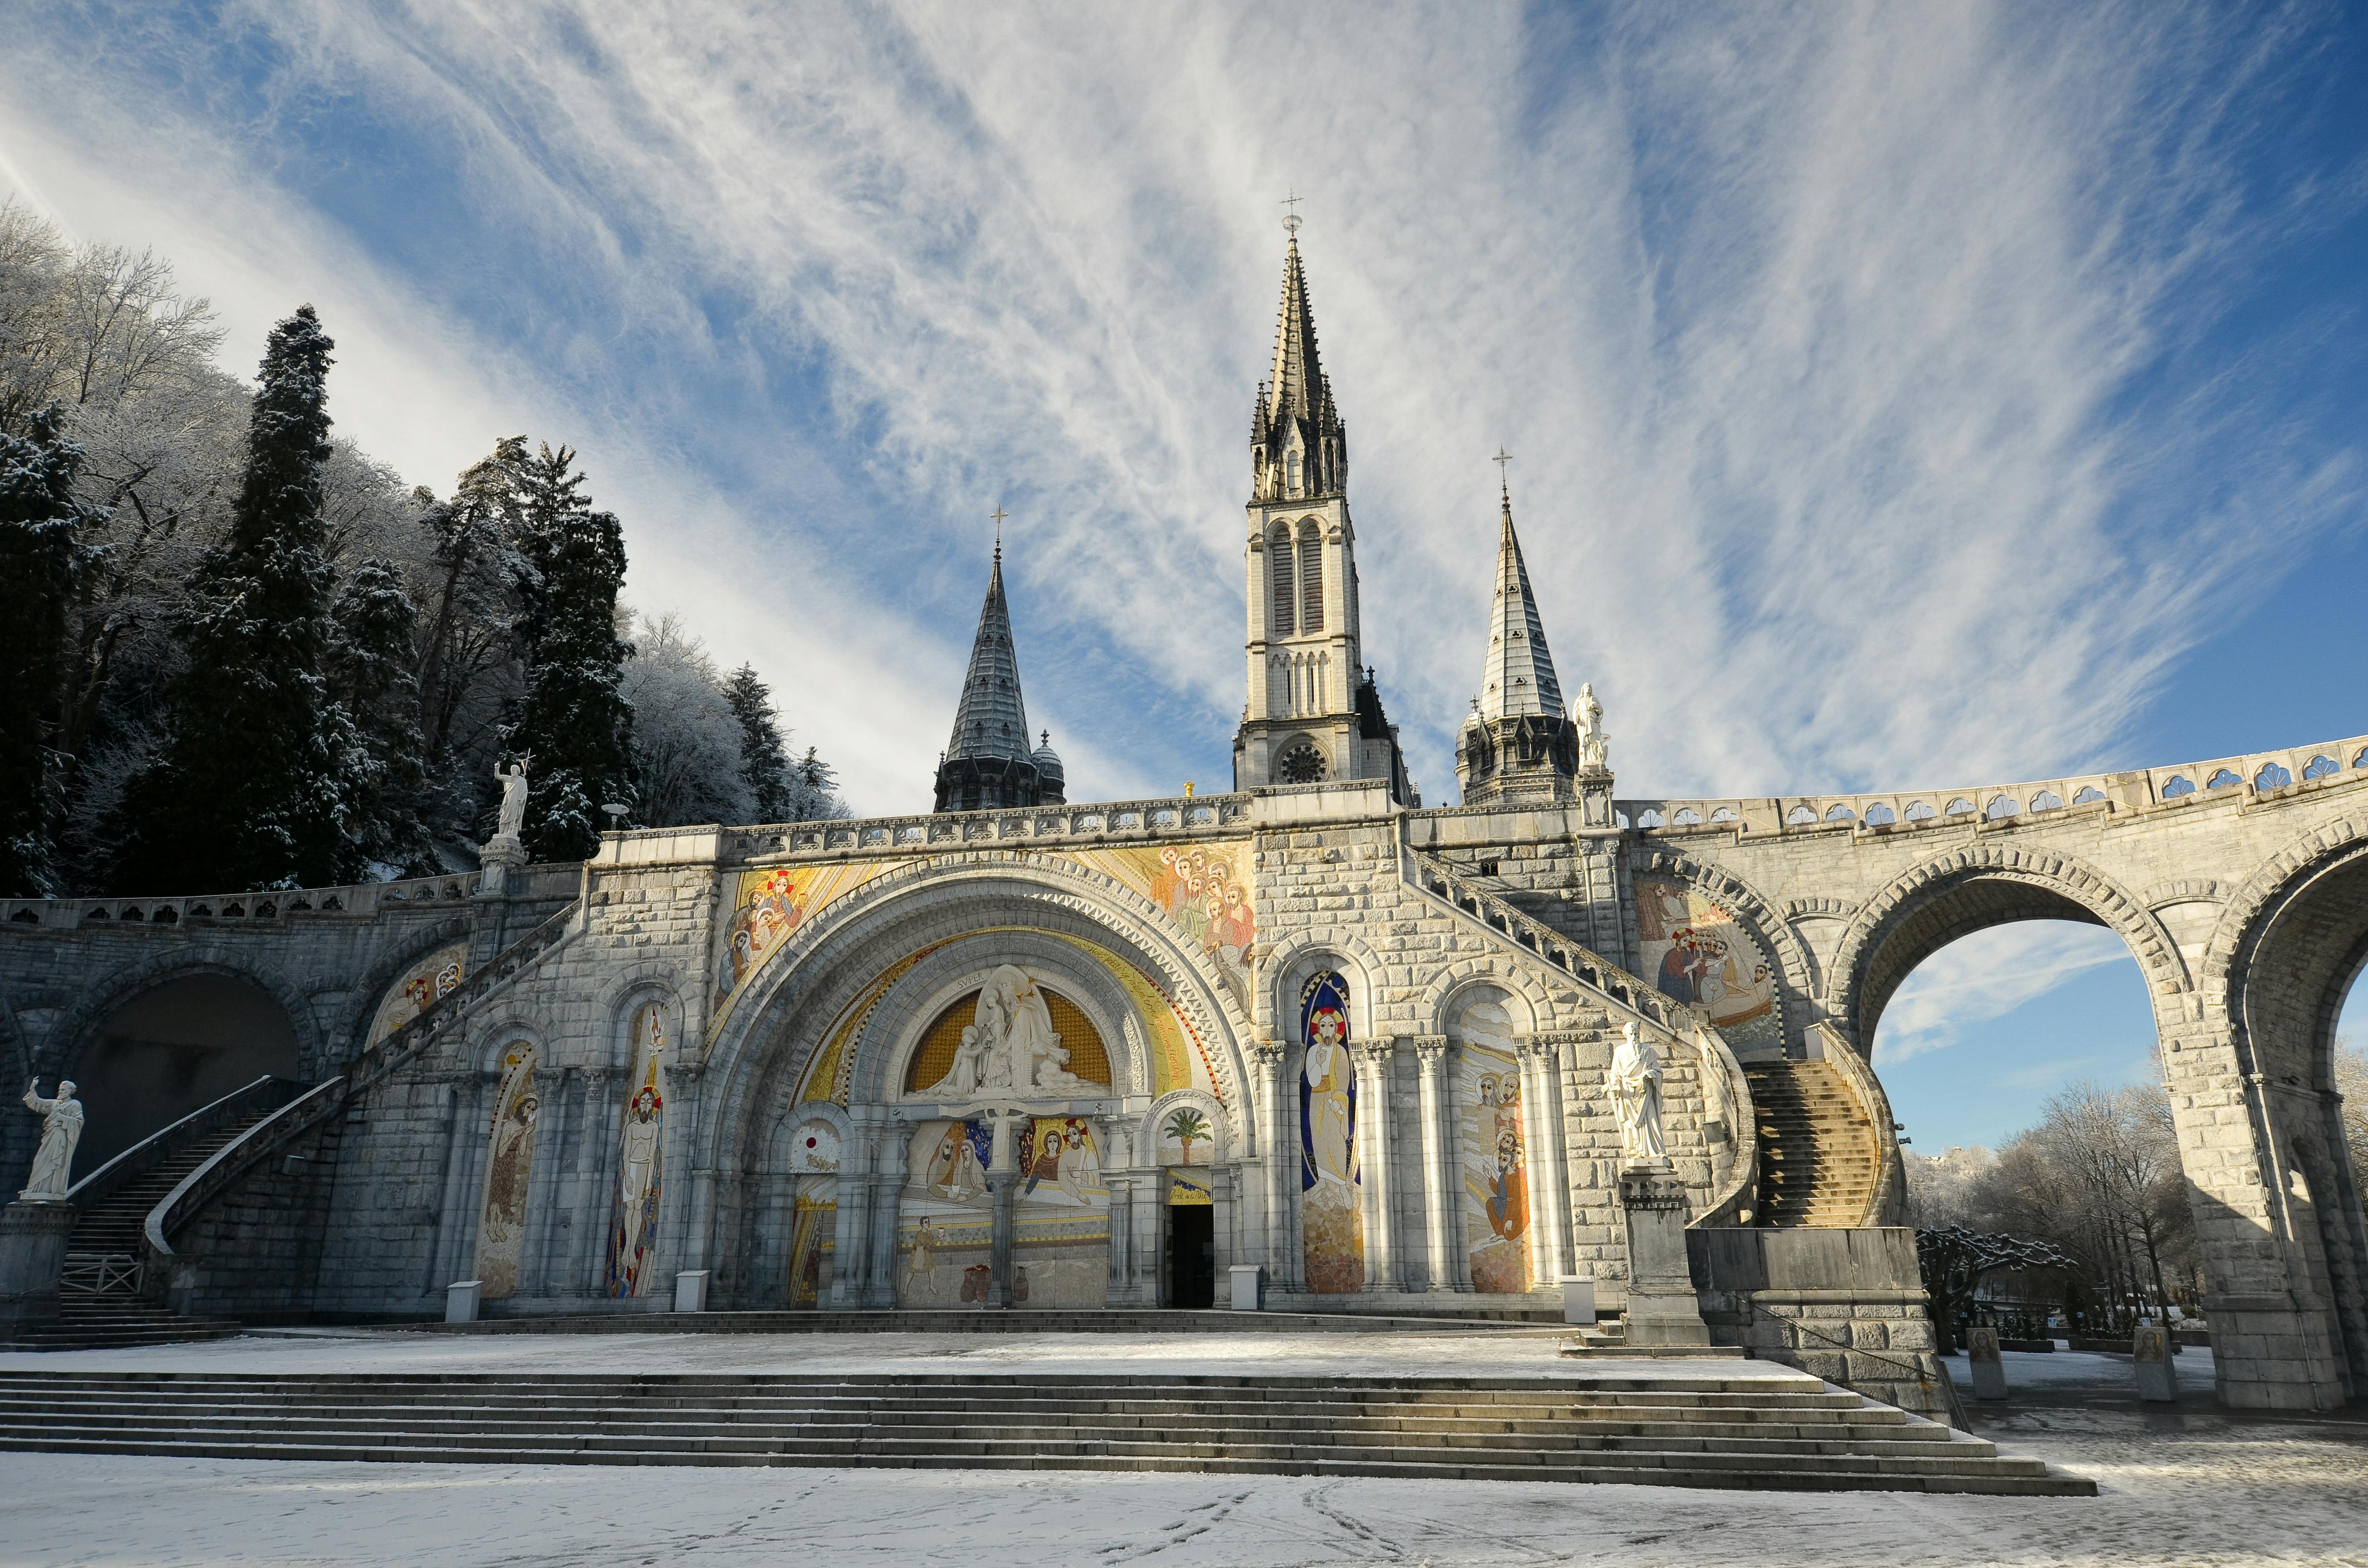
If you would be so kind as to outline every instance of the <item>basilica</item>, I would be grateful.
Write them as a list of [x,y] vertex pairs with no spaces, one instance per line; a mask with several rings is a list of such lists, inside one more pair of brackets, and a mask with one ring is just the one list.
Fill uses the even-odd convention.
[[[29,1071],[81,1082],[91,1131],[57,1244],[65,1257],[119,1257],[156,1311],[256,1322],[721,1311],[962,1312],[1188,1308],[1560,1319],[1572,1283],[1632,1346],[1740,1346],[1916,1409],[1941,1398],[1889,1104],[1869,1061],[1883,1009],[1914,966],[1965,932],[2016,919],[2081,919],[2115,929],[2146,973],[2208,1266],[2220,1397],[2234,1404],[2316,1408],[2368,1392],[2368,1239],[2330,1086],[2331,1017],[2368,937],[2368,737],[2168,767],[1949,789],[1705,800],[1616,792],[1600,705],[1557,673],[1506,497],[1478,698],[1456,735],[1456,806],[1424,806],[1363,651],[1346,426],[1326,377],[1296,233],[1286,248],[1271,372],[1254,403],[1244,540],[1247,688],[1229,792],[1075,802],[1049,734],[1030,728],[998,548],[929,813],[871,819],[613,832],[588,863],[536,866],[504,835],[476,875],[353,888],[0,905],[0,999]],[[40,1125],[16,1118],[0,1156],[26,1170]]]

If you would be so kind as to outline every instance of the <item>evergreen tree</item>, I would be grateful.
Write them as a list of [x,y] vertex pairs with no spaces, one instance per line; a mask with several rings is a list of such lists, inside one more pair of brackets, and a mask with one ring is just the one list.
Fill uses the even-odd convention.
[[768,690],[751,665],[745,664],[724,681],[724,694],[741,730],[742,774],[754,802],[755,820],[763,823],[795,821],[791,765],[786,756]]
[[0,431],[0,896],[41,896],[56,891],[51,825],[55,776],[52,724],[63,687],[67,617],[88,551],[79,536],[84,524],[104,517],[75,503],[73,491],[84,458],[80,448],[58,434],[63,412],[53,405],[29,415],[22,437]]
[[518,631],[525,669],[525,695],[507,740],[511,753],[530,755],[530,790],[523,836],[532,857],[546,861],[588,858],[597,849],[607,802],[633,803],[632,713],[620,690],[622,664],[632,649],[617,636],[618,597],[627,564],[620,523],[613,514],[594,511],[583,492],[585,475],[572,472],[573,450],[544,446],[518,471],[521,519]]
[[352,726],[359,748],[348,770],[356,787],[347,827],[358,850],[367,860],[402,874],[428,874],[436,869],[421,810],[425,784],[418,679],[413,672],[417,613],[394,563],[374,556],[358,562],[339,594],[333,611],[336,638],[327,658],[331,689]]
[[185,584],[188,599],[173,630],[188,662],[169,687],[163,715],[165,736],[156,756],[129,782],[113,813],[114,887],[146,892],[262,889],[334,883],[359,874],[359,859],[343,832],[352,785],[346,772],[356,743],[322,676],[332,574],[323,553],[322,475],[331,453],[324,390],[332,344],[309,304],[273,328],[250,415],[243,478],[224,543],[203,553]]

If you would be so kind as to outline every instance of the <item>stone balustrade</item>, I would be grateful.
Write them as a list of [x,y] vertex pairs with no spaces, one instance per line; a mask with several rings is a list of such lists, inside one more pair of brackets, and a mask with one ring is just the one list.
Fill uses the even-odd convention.
[[971,812],[932,813],[731,828],[722,832],[720,852],[728,860],[807,856],[932,850],[950,846],[1017,841],[1117,841],[1240,833],[1251,825],[1252,796],[1226,794]]
[[1834,832],[1893,833],[1928,827],[2001,824],[2041,813],[2173,807],[2203,801],[2312,789],[2368,772],[2368,735],[2310,746],[2219,758],[2189,765],[1952,790],[1725,799],[1625,799],[1615,801],[1621,825],[1658,834],[1713,832],[1752,835]]
[[190,918],[218,921],[267,920],[300,915],[370,917],[417,902],[463,903],[476,890],[477,873],[466,873],[336,887],[152,898],[17,899],[0,901],[0,925],[71,928],[89,923],[142,923],[170,926]]

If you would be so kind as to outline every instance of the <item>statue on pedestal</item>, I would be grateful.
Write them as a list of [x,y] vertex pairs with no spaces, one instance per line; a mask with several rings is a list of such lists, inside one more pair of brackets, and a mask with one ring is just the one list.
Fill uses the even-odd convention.
[[979,1093],[1073,1095],[1103,1093],[1102,1087],[1079,1079],[1068,1070],[1069,1053],[1053,1028],[1048,1006],[1032,979],[1019,967],[1005,964],[995,970],[981,991],[973,1025],[965,1027],[947,1074],[920,1092],[939,1098],[964,1098]]
[[1630,1168],[1668,1166],[1660,1119],[1662,1062],[1652,1043],[1641,1038],[1638,1026],[1632,1021],[1624,1025],[1622,1041],[1614,1051],[1611,1064],[1610,1085],[1620,1122],[1625,1164]]
[[85,1109],[75,1096],[76,1084],[62,1080],[55,1098],[44,1099],[38,1095],[38,1077],[28,1080],[23,1097],[24,1106],[44,1118],[43,1131],[33,1160],[26,1187],[18,1195],[21,1201],[63,1203],[70,1186],[69,1178],[74,1153],[84,1128]]
[[528,798],[527,763],[530,760],[530,754],[523,755],[507,770],[497,762],[493,772],[502,787],[502,796],[498,810],[496,839],[516,839],[520,833]]
[[1582,683],[1574,715],[1580,767],[1588,769],[1608,769],[1608,734],[1602,728],[1603,710],[1593,691],[1591,682]]

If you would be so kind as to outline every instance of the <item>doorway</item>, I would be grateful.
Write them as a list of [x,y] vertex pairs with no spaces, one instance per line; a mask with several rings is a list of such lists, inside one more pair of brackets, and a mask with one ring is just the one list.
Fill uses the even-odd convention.
[[1165,1275],[1167,1286],[1165,1305],[1171,1308],[1206,1310],[1214,1304],[1214,1244],[1213,1207],[1203,1203],[1169,1207]]

